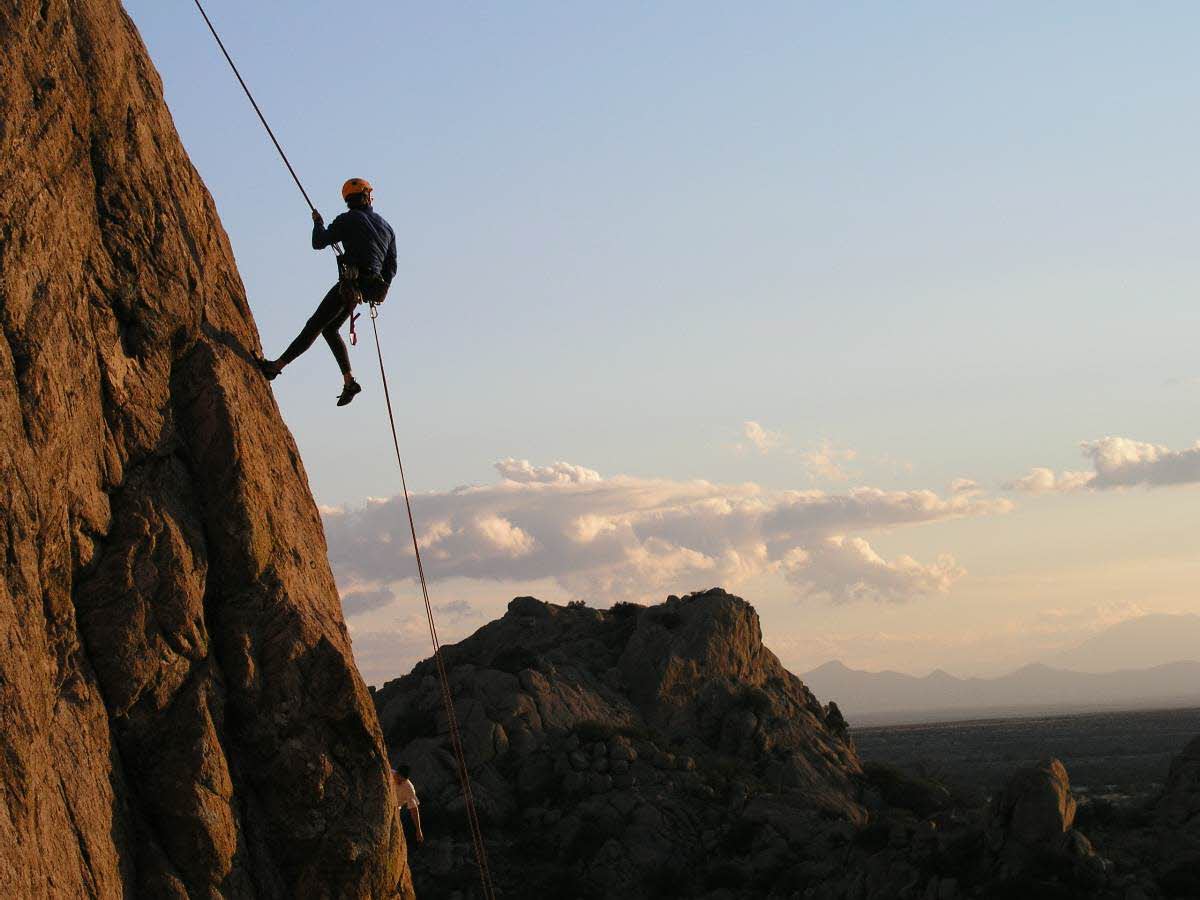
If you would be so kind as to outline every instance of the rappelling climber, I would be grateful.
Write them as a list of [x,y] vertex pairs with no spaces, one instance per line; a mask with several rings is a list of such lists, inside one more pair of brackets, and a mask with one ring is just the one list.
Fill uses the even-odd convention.
[[342,186],[342,196],[349,209],[337,217],[326,227],[319,212],[313,208],[312,248],[317,251],[339,242],[344,246],[344,254],[339,257],[339,281],[331,288],[299,334],[277,360],[260,360],[260,368],[267,380],[273,380],[285,367],[308,349],[319,334],[323,335],[333,354],[343,375],[344,387],[336,402],[338,406],[348,405],[361,390],[352,373],[347,347],[338,331],[360,301],[376,304],[383,302],[397,269],[396,241],[393,229],[372,207],[372,186],[363,178],[350,178]]

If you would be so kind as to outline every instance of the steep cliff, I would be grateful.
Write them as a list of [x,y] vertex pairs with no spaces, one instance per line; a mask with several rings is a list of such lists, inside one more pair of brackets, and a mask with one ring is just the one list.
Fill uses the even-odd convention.
[[381,735],[370,698],[354,668],[318,517],[295,446],[253,361],[259,338],[213,203],[181,146],[145,48],[117,0],[14,0],[0,10],[0,542],[0,897],[383,897],[410,893],[402,836],[392,807]]

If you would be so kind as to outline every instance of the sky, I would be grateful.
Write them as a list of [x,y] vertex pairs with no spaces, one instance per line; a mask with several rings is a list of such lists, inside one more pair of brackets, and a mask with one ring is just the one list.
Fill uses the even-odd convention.
[[[768,645],[798,673],[835,658],[857,668],[981,675],[1003,673],[1142,613],[1200,611],[1200,307],[1197,303],[1200,125],[1191,111],[1200,83],[1192,46],[1200,9],[1189,5],[877,3],[443,4],[207,0],[206,7],[318,207],[331,219],[346,177],[367,177],[398,238],[400,271],[379,319],[404,456],[443,640],[456,640],[495,617],[516,594],[604,607],[721,585],[757,606]],[[323,513],[333,566],[363,674],[373,684],[404,672],[429,649],[370,336],[352,352],[363,394],[347,409],[333,407],[341,379],[320,341],[273,384]],[[268,355],[281,352],[335,278],[332,257],[309,250],[309,213],[191,3],[126,2],[161,73],[174,120],[227,228]]]

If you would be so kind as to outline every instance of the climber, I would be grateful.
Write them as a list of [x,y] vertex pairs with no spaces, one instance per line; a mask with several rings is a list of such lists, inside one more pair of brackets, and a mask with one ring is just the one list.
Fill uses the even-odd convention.
[[308,349],[319,334],[324,336],[342,372],[344,387],[337,401],[338,406],[348,405],[361,390],[352,373],[347,347],[339,333],[339,328],[352,314],[356,303],[365,301],[373,305],[383,302],[397,269],[396,243],[393,228],[371,207],[372,187],[365,179],[351,178],[342,186],[342,196],[349,209],[326,227],[319,212],[313,208],[312,248],[318,250],[340,242],[346,250],[338,259],[340,280],[328,292],[299,334],[277,360],[260,359],[259,367],[267,380],[274,380],[285,367]]
[[392,769],[392,773],[397,792],[398,807],[408,809],[415,836],[417,843],[423,843],[424,839],[419,812],[419,802],[413,785],[409,778],[411,771],[409,766],[401,764]]

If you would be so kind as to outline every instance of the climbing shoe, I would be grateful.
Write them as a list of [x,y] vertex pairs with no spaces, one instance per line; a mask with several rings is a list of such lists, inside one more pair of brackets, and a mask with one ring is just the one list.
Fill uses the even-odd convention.
[[352,380],[346,383],[336,403],[339,407],[348,405],[362,389],[356,381]]
[[266,359],[260,359],[258,362],[259,369],[268,381],[274,380],[282,371],[283,367],[277,362]]

